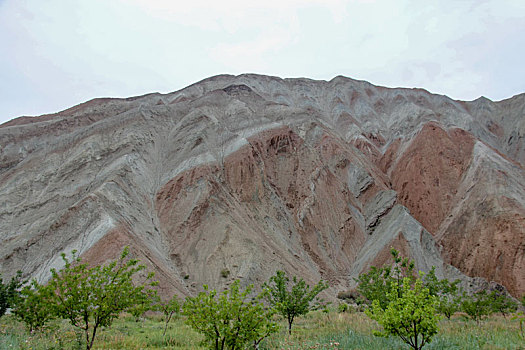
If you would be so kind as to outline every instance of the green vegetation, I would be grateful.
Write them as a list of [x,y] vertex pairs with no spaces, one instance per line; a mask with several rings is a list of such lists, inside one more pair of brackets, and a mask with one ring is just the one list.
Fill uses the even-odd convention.
[[358,284],[357,290],[359,294],[363,296],[369,305],[376,299],[382,309],[386,309],[391,300],[389,296],[394,289],[401,298],[402,288],[402,282],[404,278],[415,279],[413,272],[415,263],[407,258],[401,257],[398,251],[392,248],[391,253],[393,260],[393,268],[390,264],[379,268],[372,266],[369,272],[361,274],[356,280]]
[[507,314],[513,313],[517,310],[518,306],[516,302],[505,294],[501,292],[493,291],[490,293],[484,290],[478,292],[471,295],[463,295],[461,303],[461,309],[472,319],[476,321],[479,325],[480,321],[492,314],[499,312],[505,318]]
[[46,323],[55,317],[52,309],[52,305],[49,301],[51,297],[50,293],[50,289],[45,288],[37,283],[34,279],[30,285],[25,286],[16,297],[13,312],[16,317],[21,321],[25,323],[27,329],[31,332],[34,330],[42,329]]
[[268,335],[277,331],[277,324],[272,320],[273,310],[266,308],[260,300],[263,296],[249,297],[254,286],[248,286],[245,291],[240,291],[240,284],[238,280],[231,285],[230,289],[219,294],[214,290],[209,291],[208,286],[204,285],[204,291],[197,296],[187,298],[183,306],[183,313],[186,317],[186,323],[204,336],[203,344],[207,344],[212,349],[218,350],[229,349],[244,349],[251,343],[258,344]]
[[[405,348],[404,342],[414,349],[428,348],[433,349],[504,349],[523,348],[525,319],[522,313],[516,313],[517,303],[502,290],[483,291],[470,295],[458,292],[458,283],[436,278],[435,268],[425,275],[415,276],[413,263],[392,249],[393,264],[373,269],[359,277],[357,290],[339,293],[338,297],[350,303],[341,303],[330,309],[317,296],[329,286],[322,281],[312,287],[297,277],[290,278],[280,270],[263,285],[261,294],[255,293],[252,284],[242,291],[238,279],[221,293],[203,286],[204,291],[181,302],[176,295],[164,302],[157,296],[152,274],[147,274],[137,260],[129,258],[126,247],[119,258],[105,265],[90,267],[79,260],[74,251],[71,261],[63,255],[65,266],[61,271],[52,270],[52,277],[47,285],[23,282],[19,273],[6,285],[0,282],[0,299],[5,310],[11,307],[12,314],[0,318],[0,349],[113,349],[117,348],[134,349],[249,349],[370,349]],[[440,321],[439,312],[448,317]],[[505,317],[510,313],[515,313],[510,319]],[[459,306],[464,314],[458,315]]]
[[490,298],[491,308],[493,313],[501,313],[504,318],[509,314],[517,311],[518,307],[518,303],[514,300],[507,296],[504,292],[492,291],[489,296]]
[[224,269],[221,270],[221,277],[226,278],[230,275],[230,273],[229,269],[224,268]]
[[267,300],[271,306],[275,309],[277,313],[287,319],[288,323],[288,331],[291,335],[292,325],[297,316],[305,315],[312,310],[319,309],[322,305],[322,301],[318,297],[319,293],[328,288],[328,285],[322,281],[318,282],[312,289],[303,279],[298,279],[294,275],[293,280],[293,285],[290,284],[290,280],[286,274],[282,271],[277,271],[275,275],[271,277],[269,283],[265,283],[263,287],[267,292]]
[[165,325],[163,335],[165,337],[168,326],[168,325],[173,316],[177,316],[180,313],[181,309],[181,305],[177,296],[178,295],[173,295],[172,298],[167,301],[162,303],[161,301],[160,305],[160,309],[163,313],[165,317]]
[[21,272],[19,270],[16,275],[11,278],[10,282],[4,284],[0,274],[0,318],[6,313],[7,309],[12,307],[19,289],[23,283],[21,276]]
[[375,335],[386,337],[391,335],[398,336],[415,350],[419,350],[425,345],[431,341],[433,336],[438,332],[437,326],[439,318],[436,314],[437,297],[430,295],[429,289],[424,287],[421,279],[417,279],[412,287],[410,278],[406,277],[403,280],[400,293],[392,287],[387,296],[390,301],[385,309],[381,308],[380,304],[378,300],[374,300],[371,308],[366,310],[366,314],[371,318],[379,323],[383,327],[383,331],[375,332]]
[[135,275],[144,269],[145,265],[138,265],[138,259],[127,259],[130,250],[126,247],[119,258],[105,265],[92,267],[82,263],[74,250],[71,262],[63,253],[62,258],[65,264],[64,268],[58,272],[54,269],[51,270],[52,276],[50,281],[43,289],[50,291],[42,293],[49,296],[48,302],[51,306],[53,313],[58,317],[69,320],[72,325],[84,331],[86,343],[86,349],[91,349],[97,333],[100,327],[109,327],[122,311],[128,311],[132,309],[154,295],[153,290],[146,288],[154,286],[155,282],[149,282],[154,275],[148,274],[145,282],[135,285],[132,280]]
[[473,320],[479,325],[480,321],[492,313],[491,301],[490,296],[484,289],[482,291],[475,293],[472,295],[463,295],[461,307],[462,311],[464,312]]
[[[377,337],[372,334],[377,328],[377,324],[362,312],[344,313],[314,311],[297,320],[292,335],[288,335],[286,319],[279,322],[280,330],[262,341],[259,350],[288,349],[292,350],[315,349],[360,349],[364,350],[409,349],[398,337]],[[204,337],[186,324],[184,316],[170,322],[166,336],[162,336],[165,324],[163,316],[157,315],[146,316],[143,325],[137,323],[132,315],[122,314],[110,327],[102,328],[97,336],[93,349],[126,349],[130,350],[151,349],[172,349],[183,350],[200,349],[204,350],[210,347],[200,345]],[[438,323],[439,331],[433,338],[432,342],[423,348],[428,350],[494,349],[492,350],[523,349],[525,342],[519,335],[519,321],[496,315],[489,316],[480,326],[461,315],[455,315],[449,320],[445,318]],[[6,315],[0,321],[0,349],[43,350],[56,349],[73,350],[80,349],[77,330],[64,320],[57,319],[50,321],[44,329],[31,333],[11,315]]]

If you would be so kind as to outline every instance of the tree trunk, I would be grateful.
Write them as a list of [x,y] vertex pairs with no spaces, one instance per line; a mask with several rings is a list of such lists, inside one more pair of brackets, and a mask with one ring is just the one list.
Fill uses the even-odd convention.
[[86,346],[86,350],[90,350],[92,348],[94,341],[97,330],[97,326],[96,325],[93,329],[93,332],[91,336],[91,340],[89,342],[89,334],[87,330],[86,331],[86,341],[87,339]]
[[90,350],[91,348],[91,344],[89,334],[89,330],[87,327],[85,330],[86,346],[86,350]]

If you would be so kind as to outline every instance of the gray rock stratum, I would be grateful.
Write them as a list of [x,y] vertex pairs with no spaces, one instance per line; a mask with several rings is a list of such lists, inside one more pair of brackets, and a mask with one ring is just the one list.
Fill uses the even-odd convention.
[[[385,263],[391,246],[414,258],[418,268],[425,271],[435,265],[440,276],[457,277],[471,284],[482,278],[502,284],[515,296],[525,293],[525,93],[497,103],[484,98],[469,102],[457,101],[419,89],[389,89],[339,76],[327,82],[304,79],[286,79],[248,74],[237,76],[216,76],[169,94],[152,94],[124,99],[96,99],[52,115],[18,118],[0,126],[0,272],[9,276],[19,269],[45,282],[51,267],[60,267],[60,253],[77,249],[89,262],[98,263],[117,256],[124,245],[129,245],[133,254],[155,271],[163,293],[194,294],[204,282],[220,289],[239,277],[243,284],[264,282],[279,268],[303,277],[311,283],[323,278],[329,282],[333,293],[353,287],[353,278],[371,266]],[[225,268],[231,272],[226,279],[221,272]]]

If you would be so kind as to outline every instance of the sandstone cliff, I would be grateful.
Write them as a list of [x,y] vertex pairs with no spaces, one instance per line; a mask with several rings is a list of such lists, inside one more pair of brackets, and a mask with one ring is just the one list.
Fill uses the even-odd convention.
[[[456,101],[418,89],[389,89],[339,76],[328,82],[252,75],[228,76],[215,76],[170,94],[153,94],[125,99],[96,99],[55,114],[32,118],[18,118],[0,126],[0,272],[8,275],[19,269],[44,281],[51,267],[60,267],[60,253],[78,249],[88,261],[101,262],[117,256],[124,245],[131,245],[132,253],[156,271],[163,293],[194,294],[203,283],[220,288],[239,277],[244,284],[264,282],[279,268],[315,283],[320,277],[330,282],[332,292],[351,288],[355,277],[370,266],[384,263],[391,245],[414,258],[419,269],[427,270],[434,264],[441,276],[477,281],[464,276],[479,277],[505,285],[516,297],[525,291],[525,94],[496,103],[484,98],[469,102]],[[223,277],[222,270],[229,270],[228,277]]]

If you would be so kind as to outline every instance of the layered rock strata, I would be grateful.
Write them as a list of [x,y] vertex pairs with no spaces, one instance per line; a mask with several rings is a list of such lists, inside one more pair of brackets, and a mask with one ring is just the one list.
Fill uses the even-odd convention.
[[496,103],[484,98],[469,102],[457,101],[419,89],[389,89],[339,76],[328,82],[252,75],[228,76],[215,76],[170,94],[153,94],[125,99],[96,99],[55,114],[32,118],[18,118],[0,126],[0,272],[8,275],[19,269],[45,282],[51,267],[60,267],[60,253],[76,249],[90,262],[99,263],[115,257],[125,245],[151,269],[157,272],[163,294],[193,295],[204,283],[222,289],[235,279],[259,285],[280,268],[314,283],[321,277],[330,283],[332,293],[353,287],[354,278],[371,266],[385,263],[391,246],[412,257],[421,271],[436,265],[439,276],[463,279],[466,284],[479,284],[479,277],[502,284],[515,296],[525,293],[525,141],[525,94]]

